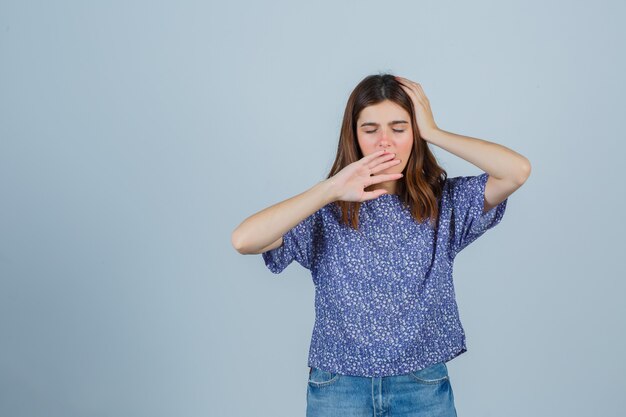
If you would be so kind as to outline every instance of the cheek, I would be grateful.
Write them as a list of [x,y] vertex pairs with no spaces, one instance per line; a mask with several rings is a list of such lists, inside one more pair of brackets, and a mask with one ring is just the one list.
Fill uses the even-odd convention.
[[400,145],[400,149],[405,153],[408,154],[411,152],[413,143],[413,138],[412,136],[408,136],[406,137],[402,139],[404,139]]
[[359,136],[358,139],[357,139],[360,146],[365,152],[365,154],[367,154],[371,153],[371,149],[373,149],[375,148],[375,144],[376,143],[365,140],[362,140]]

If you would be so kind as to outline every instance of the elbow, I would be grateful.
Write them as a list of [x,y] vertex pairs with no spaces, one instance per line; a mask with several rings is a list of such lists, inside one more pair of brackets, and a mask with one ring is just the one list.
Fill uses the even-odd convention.
[[231,237],[231,243],[233,247],[238,253],[243,254],[247,254],[241,233],[239,232],[239,228],[237,228],[232,232]]
[[525,160],[522,164],[520,169],[520,173],[517,178],[517,184],[518,186],[522,186],[526,181],[529,177],[531,173],[531,165],[529,160],[525,158]]

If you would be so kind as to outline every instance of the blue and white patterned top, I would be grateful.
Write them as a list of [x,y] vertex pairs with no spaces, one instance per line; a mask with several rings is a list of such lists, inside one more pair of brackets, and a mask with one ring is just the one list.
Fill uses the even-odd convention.
[[416,371],[442,361],[449,361],[467,350],[464,330],[459,317],[452,277],[454,257],[464,248],[502,220],[508,198],[486,213],[482,214],[485,185],[489,174],[484,173],[474,176],[446,178],[439,203],[440,215],[435,228],[428,221],[416,222],[397,194],[388,194],[360,203],[359,231],[341,223],[341,210],[331,202],[302,221],[283,236],[283,246],[261,253],[266,266],[277,275],[294,260],[310,270],[315,288],[315,320],[307,365],[340,374],[370,377],[392,376]]

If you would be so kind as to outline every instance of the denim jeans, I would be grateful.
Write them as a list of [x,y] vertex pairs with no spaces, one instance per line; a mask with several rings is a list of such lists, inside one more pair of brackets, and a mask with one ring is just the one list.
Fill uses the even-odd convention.
[[421,370],[402,375],[379,377],[366,377],[345,375],[325,371],[315,367],[310,367],[307,391],[307,400],[306,417],[418,417],[457,417],[453,393],[445,362],[440,362]]

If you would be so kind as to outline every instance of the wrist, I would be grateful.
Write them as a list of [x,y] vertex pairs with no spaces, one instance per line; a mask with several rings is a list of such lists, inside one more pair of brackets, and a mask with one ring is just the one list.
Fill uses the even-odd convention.
[[420,135],[422,139],[428,143],[434,144],[433,141],[440,130],[439,128],[432,128],[430,129],[424,131],[424,132],[420,131]]
[[317,183],[315,187],[319,188],[324,204],[325,205],[338,200],[338,196],[336,192],[336,188],[332,177],[321,181]]

